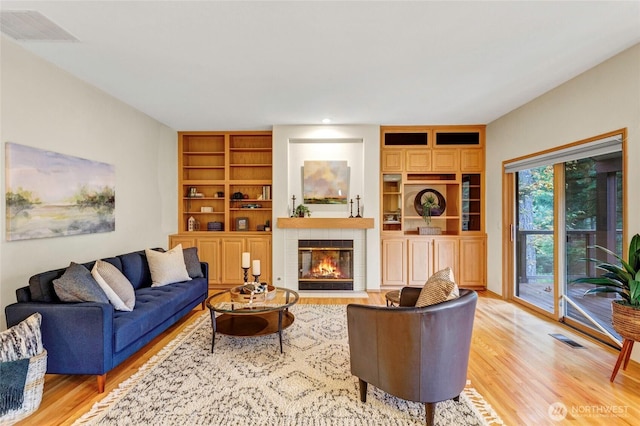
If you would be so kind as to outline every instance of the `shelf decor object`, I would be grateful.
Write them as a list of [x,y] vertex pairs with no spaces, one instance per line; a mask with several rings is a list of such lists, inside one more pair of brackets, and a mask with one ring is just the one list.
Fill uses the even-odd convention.
[[249,229],[249,221],[248,217],[237,217],[236,220],[236,231],[248,231]]
[[[446,201],[444,197],[441,193],[434,189],[426,188],[418,193],[415,197],[414,202],[414,206],[417,213],[421,216],[425,217],[434,216],[438,216],[442,215],[446,208]],[[433,206],[429,208],[429,211],[425,211],[424,206],[427,201],[430,197],[434,198],[436,202]]]
[[427,226],[418,226],[418,235],[438,235],[442,233],[441,227],[430,226],[432,216],[440,216],[444,211],[446,207],[446,203],[444,198],[438,191],[428,188],[419,192],[414,199],[414,206],[416,210],[423,218],[427,225]]

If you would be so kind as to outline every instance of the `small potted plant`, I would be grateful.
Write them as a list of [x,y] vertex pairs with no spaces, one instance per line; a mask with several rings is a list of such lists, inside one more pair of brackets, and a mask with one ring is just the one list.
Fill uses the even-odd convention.
[[[431,224],[432,209],[437,208],[441,208],[435,195],[431,193],[427,193],[424,197],[422,204],[422,217],[426,224],[429,225]],[[441,234],[441,229],[438,227],[427,226],[425,227],[418,227],[418,233],[421,235],[430,235]]]
[[305,217],[305,216],[309,217],[311,216],[311,212],[308,207],[302,204],[299,204],[295,209],[294,216],[297,217]]
[[573,283],[582,283],[593,284],[597,286],[586,291],[584,295],[603,293],[617,293],[621,298],[612,301],[612,323],[615,330],[625,339],[633,341],[640,341],[640,234],[635,234],[630,242],[627,261],[607,248],[597,245],[593,247],[603,251],[619,261],[619,265],[592,258],[582,259],[596,264],[596,268],[605,272],[598,277],[586,277],[575,279]]

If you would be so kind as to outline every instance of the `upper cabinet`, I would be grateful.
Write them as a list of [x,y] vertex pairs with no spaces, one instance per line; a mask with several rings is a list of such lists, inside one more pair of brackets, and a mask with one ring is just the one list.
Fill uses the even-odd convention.
[[405,235],[420,234],[419,228],[427,226],[423,213],[423,203],[429,197],[433,197],[438,206],[430,209],[430,228],[434,235],[462,235],[484,232],[484,219],[483,215],[484,199],[485,126],[477,125],[462,125],[458,126],[381,126],[381,214],[382,232],[401,233]]

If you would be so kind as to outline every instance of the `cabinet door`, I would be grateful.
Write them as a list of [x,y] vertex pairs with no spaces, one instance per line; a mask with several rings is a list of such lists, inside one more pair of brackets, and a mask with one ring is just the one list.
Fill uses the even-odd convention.
[[461,266],[459,278],[459,284],[464,287],[471,288],[486,288],[486,272],[485,268],[486,262],[486,239],[483,237],[466,237],[460,239],[460,264]]
[[200,260],[208,263],[209,269],[209,284],[221,284],[220,257],[220,238],[198,238],[198,253]]
[[382,171],[389,172],[403,172],[403,154],[402,150],[385,150],[381,152],[382,164]]
[[451,268],[456,279],[459,280],[460,275],[459,266],[459,246],[457,237],[444,238],[440,237],[438,238],[434,238],[434,259],[433,272],[439,271],[447,267]]
[[398,285],[402,286],[406,285],[406,241],[403,237],[402,239],[382,239],[382,285]]
[[482,172],[483,170],[484,161],[483,150],[481,149],[461,149],[460,152],[461,161],[460,162],[460,172]]
[[196,247],[196,239],[192,237],[188,236],[178,235],[169,235],[169,249],[173,248],[179,244],[181,244],[183,248]]
[[432,171],[439,172],[457,172],[459,168],[459,153],[457,149],[435,149],[433,152],[433,158]]
[[408,272],[409,276],[408,285],[423,286],[424,285],[433,272],[433,239],[429,238],[416,238],[408,240],[408,255],[409,259],[408,266]]
[[251,237],[246,239],[247,245],[246,243],[247,250],[250,254],[252,260],[260,260],[260,282],[264,282],[272,284],[271,271],[271,242],[269,237]]
[[241,267],[241,257],[244,250],[245,239],[241,237],[225,237],[221,239],[221,250],[219,258],[220,260],[221,284],[228,285],[240,285],[244,283],[244,273]]
[[426,172],[431,171],[432,167],[432,154],[430,150],[420,149],[422,150],[406,150],[406,172]]

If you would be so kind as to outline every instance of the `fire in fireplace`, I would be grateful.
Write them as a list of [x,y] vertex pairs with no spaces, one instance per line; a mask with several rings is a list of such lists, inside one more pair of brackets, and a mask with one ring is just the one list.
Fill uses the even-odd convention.
[[353,290],[353,240],[298,240],[298,286],[299,290]]

